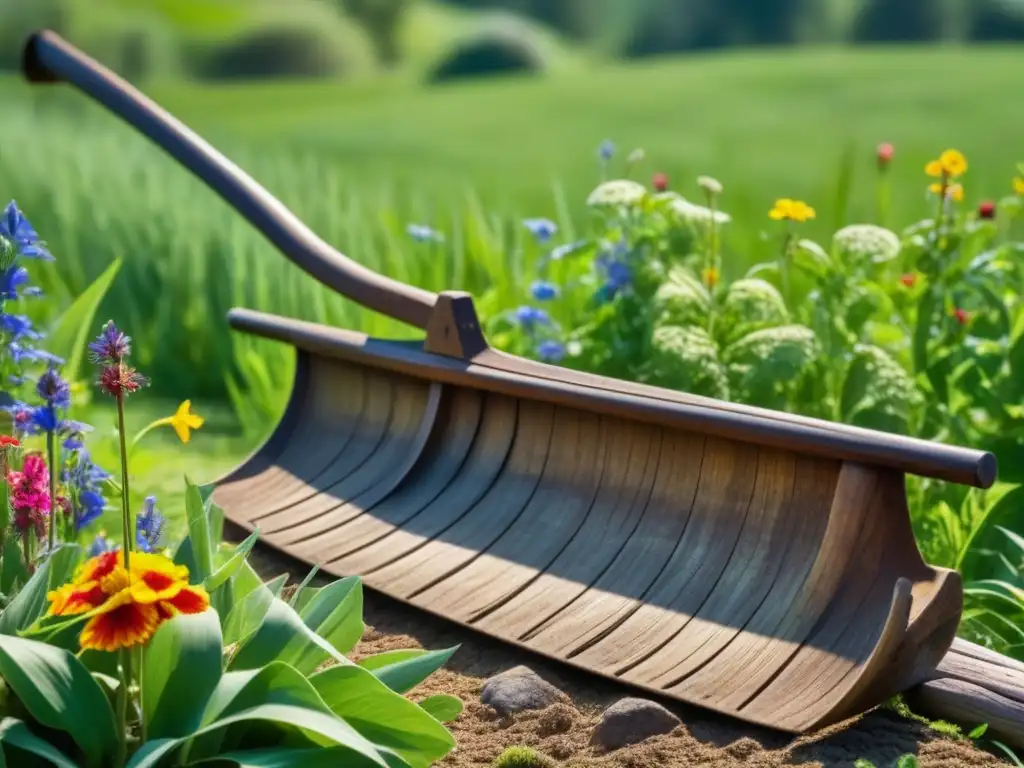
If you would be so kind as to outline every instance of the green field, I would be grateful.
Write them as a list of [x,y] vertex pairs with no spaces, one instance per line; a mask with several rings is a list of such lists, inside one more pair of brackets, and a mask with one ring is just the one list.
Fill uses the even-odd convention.
[[[1004,195],[1020,148],[1021,101],[1014,98],[1024,84],[1017,48],[942,48],[741,53],[599,68],[587,74],[432,88],[411,86],[406,78],[349,84],[307,82],[223,87],[155,86],[150,94],[241,164],[333,243],[373,268],[427,288],[501,289],[509,298],[524,281],[521,216],[551,216],[569,227],[584,225],[584,198],[599,178],[595,147],[607,136],[617,142],[616,175],[628,150],[643,146],[649,158],[635,173],[646,179],[654,169],[669,173],[678,192],[697,198],[696,174],[711,173],[726,185],[722,206],[735,218],[725,231],[726,273],[772,255],[775,245],[763,239],[769,205],[778,196],[803,197],[820,212],[807,231],[825,238],[840,222],[864,219],[874,214],[873,151],[879,140],[895,143],[892,218],[901,225],[927,213],[922,165],[948,145],[964,150],[972,164],[966,178],[967,201]],[[35,91],[13,80],[0,86],[5,106],[0,117],[0,178],[60,258],[59,280],[46,286],[60,298],[77,293],[117,255],[126,262],[101,313],[131,328],[157,390],[175,398],[223,399],[225,371],[231,369],[278,392],[289,377],[287,357],[257,346],[265,361],[255,363],[249,343],[233,342],[222,318],[230,306],[242,305],[389,334],[408,333],[316,288],[197,181],[115,119],[67,89]],[[407,220],[434,224],[449,234],[448,246],[440,250],[414,245],[403,232]]]

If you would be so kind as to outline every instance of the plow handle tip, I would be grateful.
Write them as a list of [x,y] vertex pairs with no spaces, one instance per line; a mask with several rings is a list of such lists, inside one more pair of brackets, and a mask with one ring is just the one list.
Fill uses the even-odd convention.
[[46,47],[53,44],[54,33],[49,30],[40,30],[31,34],[24,45],[22,56],[22,71],[26,79],[32,83],[59,83],[60,79],[44,62]]

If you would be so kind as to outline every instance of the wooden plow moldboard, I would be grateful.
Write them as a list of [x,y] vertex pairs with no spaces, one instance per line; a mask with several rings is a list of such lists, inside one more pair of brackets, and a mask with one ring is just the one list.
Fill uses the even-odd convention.
[[298,352],[296,379],[286,413],[271,438],[244,465],[217,484],[215,499],[237,525],[260,530],[265,542],[334,574],[359,574],[372,588],[448,619],[590,672],[769,727],[797,733],[845,719],[931,677],[955,637],[963,603],[959,575],[924,563],[914,542],[905,495],[905,472],[988,488],[995,481],[995,459],[987,454],[587,375],[501,354],[486,346],[470,297],[457,293],[433,294],[372,273],[329,247],[243,172],[143,95],[50,32],[33,35],[26,48],[25,71],[32,81],[69,81],[144,133],[218,192],[296,264],[332,288],[368,307],[425,330],[424,342],[395,342],[240,309],[229,318],[234,328],[291,344]]

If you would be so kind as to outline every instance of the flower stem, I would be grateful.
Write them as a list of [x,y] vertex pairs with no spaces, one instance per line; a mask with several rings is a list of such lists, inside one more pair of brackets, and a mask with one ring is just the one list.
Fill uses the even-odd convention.
[[51,430],[47,432],[47,449],[49,468],[50,517],[48,537],[49,549],[51,553],[54,548],[56,540],[56,530],[58,510],[56,491],[57,480],[56,449],[54,436],[54,432]]
[[127,648],[120,650],[121,662],[121,682],[116,700],[117,714],[117,720],[119,729],[118,752],[118,760],[116,765],[121,766],[125,765],[127,758],[128,728],[128,710],[129,688],[131,681],[131,651]]
[[118,413],[118,421],[121,467],[121,486],[123,538],[124,565],[129,574],[130,579],[129,554],[133,547],[134,539],[130,510],[127,447],[125,433],[124,402],[124,394],[118,394],[116,398]]

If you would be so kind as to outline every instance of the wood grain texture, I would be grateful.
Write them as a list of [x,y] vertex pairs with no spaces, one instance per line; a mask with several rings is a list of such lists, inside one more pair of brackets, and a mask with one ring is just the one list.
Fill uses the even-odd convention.
[[[276,438],[218,486],[213,497],[242,527],[261,530],[267,543],[339,575],[359,574],[369,587],[487,634],[588,671],[789,733],[811,730],[854,715],[925,679],[953,639],[961,604],[959,578],[922,562],[910,529],[901,471],[627,418],[613,413],[498,393],[300,352],[300,377]],[[308,442],[316,465],[303,466],[295,442]]]

